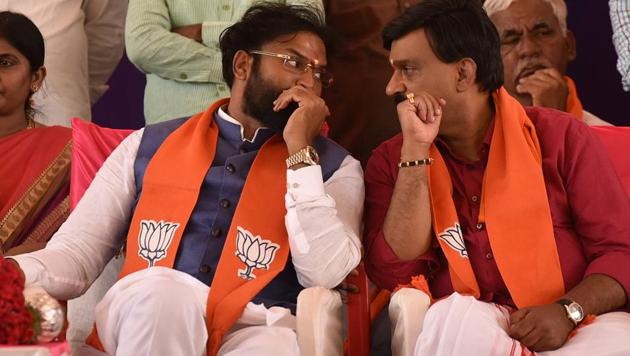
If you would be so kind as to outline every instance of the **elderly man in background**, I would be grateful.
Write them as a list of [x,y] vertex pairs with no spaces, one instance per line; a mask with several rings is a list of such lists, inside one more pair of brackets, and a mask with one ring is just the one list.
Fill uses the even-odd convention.
[[568,30],[566,25],[567,9],[564,0],[486,0],[483,6],[499,33],[501,41],[501,54],[504,66],[505,87],[509,93],[525,106],[535,106],[552,108],[567,112],[582,120],[589,125],[611,125],[584,109],[580,101],[575,84],[566,74],[568,65],[576,56],[576,42],[572,32]]

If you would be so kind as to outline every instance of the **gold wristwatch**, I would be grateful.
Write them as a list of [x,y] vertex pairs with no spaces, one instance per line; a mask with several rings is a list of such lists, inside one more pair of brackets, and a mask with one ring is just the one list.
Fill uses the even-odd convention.
[[565,308],[567,317],[577,326],[585,317],[583,309],[581,305],[574,301],[569,299],[561,299],[555,302],[561,305]]
[[312,146],[306,146],[286,159],[286,165],[288,169],[298,164],[302,163],[310,166],[319,164],[319,156],[316,151]]

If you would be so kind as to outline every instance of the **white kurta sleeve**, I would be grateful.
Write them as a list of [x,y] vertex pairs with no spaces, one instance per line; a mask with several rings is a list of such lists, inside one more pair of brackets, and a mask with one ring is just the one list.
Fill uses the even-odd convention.
[[103,165],[73,212],[48,243],[45,249],[31,253],[10,257],[18,262],[25,274],[27,284],[39,284],[53,297],[61,299],[72,299],[82,294],[99,275],[107,263],[121,247],[124,240],[136,194],[135,189],[134,164],[143,130],[139,130],[127,137],[112,153]]
[[318,286],[332,288],[342,282],[349,272],[359,264],[361,257],[360,235],[365,191],[362,170],[359,162],[347,155],[337,171],[324,183],[320,166],[313,166],[287,171],[287,193],[285,197],[287,212],[285,222],[288,233],[292,259],[300,283],[305,287]]

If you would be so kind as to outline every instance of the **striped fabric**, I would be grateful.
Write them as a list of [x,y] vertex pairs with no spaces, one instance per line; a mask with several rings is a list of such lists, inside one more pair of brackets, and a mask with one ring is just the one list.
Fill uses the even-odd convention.
[[618,56],[617,68],[622,76],[623,89],[630,92],[630,2],[627,0],[609,0],[610,14],[613,32],[613,40]]
[[[223,82],[220,50],[218,44],[219,35],[226,28],[238,20],[256,0],[130,0],[127,17],[125,35],[127,53],[131,61],[141,70],[147,74],[147,82],[145,90],[144,107],[146,124],[156,123],[176,118],[189,116],[205,110],[217,99],[229,96],[229,87]],[[171,32],[173,27],[202,23],[202,44]],[[316,6],[323,12],[322,0],[275,0],[291,4],[308,4]]]

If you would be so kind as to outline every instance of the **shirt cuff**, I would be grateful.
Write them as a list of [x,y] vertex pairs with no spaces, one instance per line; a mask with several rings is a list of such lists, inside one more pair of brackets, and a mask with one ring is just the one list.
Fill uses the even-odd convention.
[[289,169],[287,171],[287,194],[295,202],[309,200],[316,197],[326,196],[326,194],[320,165],[313,165],[295,170]]
[[26,256],[19,256],[15,256],[7,257],[17,262],[25,277],[25,284],[27,285],[36,283],[39,279],[40,272],[43,271],[43,265],[36,259],[32,257]]
[[602,274],[614,279],[622,286],[626,293],[626,304],[623,308],[628,312],[630,309],[630,274],[624,269],[618,266],[626,266],[630,265],[630,257],[627,253],[617,252],[609,252],[593,260],[588,266],[585,273],[585,277],[594,274]]

